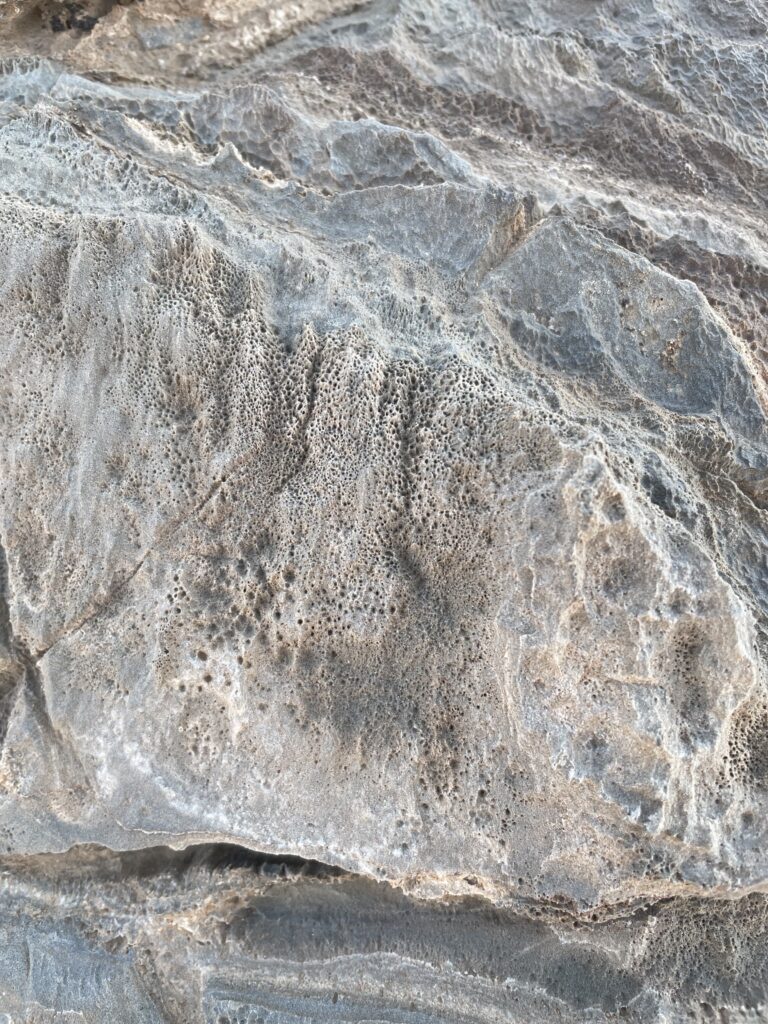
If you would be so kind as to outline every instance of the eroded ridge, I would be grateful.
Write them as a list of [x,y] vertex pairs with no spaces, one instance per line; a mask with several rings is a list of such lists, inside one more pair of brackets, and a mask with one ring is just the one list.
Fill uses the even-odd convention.
[[[476,897],[421,902],[388,886],[321,864],[254,853],[233,845],[209,844],[174,852],[164,846],[122,854],[96,847],[76,847],[64,854],[4,859],[0,864],[0,958],[6,1011],[12,1015],[33,1006],[43,1020],[46,1006],[96,1021],[100,1014],[119,1012],[122,1020],[249,1022],[259,1019],[304,1020],[308,1019],[442,1021],[446,1016],[466,1022],[639,1019],[708,1020],[735,1005],[763,1003],[768,981],[763,953],[768,922],[766,898],[754,895],[739,901],[679,899],[632,907],[608,919],[522,904],[501,910]],[[722,927],[738,940],[738,950],[723,964]],[[78,989],[60,985],[63,971],[83,978]]]

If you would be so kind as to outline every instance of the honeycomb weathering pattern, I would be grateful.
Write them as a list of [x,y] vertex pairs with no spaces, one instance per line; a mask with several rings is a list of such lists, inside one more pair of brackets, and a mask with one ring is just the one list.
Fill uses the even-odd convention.
[[177,0],[59,2],[0,1],[0,597],[0,1021],[348,1022],[753,1021],[768,1019],[768,699],[765,674],[768,601],[766,392],[768,16],[758,0],[673,0],[508,2]]

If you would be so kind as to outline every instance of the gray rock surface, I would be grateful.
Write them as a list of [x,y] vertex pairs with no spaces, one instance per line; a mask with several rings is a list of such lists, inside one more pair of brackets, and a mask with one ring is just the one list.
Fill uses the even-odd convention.
[[517,2],[164,0],[0,3],[0,439],[0,1021],[204,1021],[756,1021],[768,1017],[768,696],[767,189],[768,13],[756,0],[670,0]]

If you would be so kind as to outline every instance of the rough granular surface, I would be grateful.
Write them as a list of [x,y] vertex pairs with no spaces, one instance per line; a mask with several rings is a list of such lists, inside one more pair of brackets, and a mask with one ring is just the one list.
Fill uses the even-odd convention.
[[0,0],[0,1024],[353,1024],[768,1021],[768,13],[760,0],[309,0],[303,4],[257,0]]

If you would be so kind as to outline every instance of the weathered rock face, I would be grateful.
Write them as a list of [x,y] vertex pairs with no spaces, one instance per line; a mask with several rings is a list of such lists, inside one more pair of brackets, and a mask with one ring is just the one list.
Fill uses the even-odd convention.
[[[768,874],[767,518],[766,14],[757,3],[395,3],[144,2],[4,5],[0,88],[0,334],[5,370],[0,388],[0,840],[1,1019],[183,1021],[683,1019],[759,1019],[768,991],[765,888]],[[263,879],[270,855],[322,862],[311,878]],[[192,855],[162,849],[234,843],[268,858],[221,863],[213,846]]]

